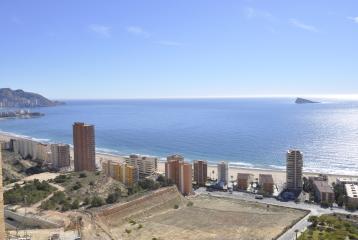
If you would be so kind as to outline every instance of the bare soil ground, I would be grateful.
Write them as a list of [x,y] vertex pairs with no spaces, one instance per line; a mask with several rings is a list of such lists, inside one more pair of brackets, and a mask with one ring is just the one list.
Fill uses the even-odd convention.
[[177,210],[172,206],[158,209],[149,216],[140,216],[138,215],[126,218],[128,222],[111,227],[110,232],[119,239],[138,240],[143,239],[170,239],[205,240],[209,239],[232,240],[232,239],[245,240],[273,239],[288,227],[299,219],[307,214],[303,211],[266,205],[230,199],[210,197],[206,196],[200,196],[190,199],[194,206],[181,205]]

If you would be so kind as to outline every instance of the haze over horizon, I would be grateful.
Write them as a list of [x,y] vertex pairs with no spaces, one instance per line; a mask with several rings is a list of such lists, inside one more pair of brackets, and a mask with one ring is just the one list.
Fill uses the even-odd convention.
[[1,86],[39,93],[51,99],[110,99],[133,98],[176,98],[273,96],[308,97],[327,96],[343,98],[358,98],[358,62],[356,58],[358,51],[358,2],[351,0],[341,2],[313,1],[300,1],[290,2],[249,0],[237,1],[169,1],[161,0],[153,2],[145,1],[70,1],[51,2],[43,0],[34,2],[14,0],[0,2],[0,72]]

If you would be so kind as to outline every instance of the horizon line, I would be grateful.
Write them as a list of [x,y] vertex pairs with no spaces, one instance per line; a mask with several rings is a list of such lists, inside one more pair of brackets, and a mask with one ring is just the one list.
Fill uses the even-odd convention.
[[182,100],[199,99],[197,100],[204,99],[253,99],[258,98],[256,99],[265,98],[301,98],[324,99],[348,100],[358,100],[358,94],[328,94],[324,95],[316,94],[309,95],[303,94],[294,94],[290,95],[251,95],[229,96],[196,96],[188,97],[190,96],[167,97],[129,97],[107,98],[52,98],[50,99],[62,101],[67,100]]

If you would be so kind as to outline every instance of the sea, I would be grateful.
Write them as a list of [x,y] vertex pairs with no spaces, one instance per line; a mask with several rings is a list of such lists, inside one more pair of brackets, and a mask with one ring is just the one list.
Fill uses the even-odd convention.
[[235,99],[174,99],[100,100],[67,100],[65,105],[54,107],[30,109],[44,113],[44,117],[28,119],[9,119],[0,121],[0,131],[33,138],[45,142],[59,142],[72,144],[72,124],[78,121],[95,125],[96,145],[98,151],[105,153],[124,155],[135,153],[156,156],[163,158],[171,154],[182,154],[188,161],[203,159],[212,164],[222,161],[228,161],[231,166],[265,169],[284,169],[287,149],[300,149],[304,155],[304,171],[315,172],[356,175],[358,171],[358,101],[349,100],[331,100],[316,104],[295,104],[293,98],[237,98]]

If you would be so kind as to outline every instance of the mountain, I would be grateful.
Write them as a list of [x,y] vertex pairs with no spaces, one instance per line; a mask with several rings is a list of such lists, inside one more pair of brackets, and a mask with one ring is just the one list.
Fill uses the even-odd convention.
[[62,102],[54,101],[52,101],[38,94],[29,92],[26,92],[22,90],[12,90],[9,88],[1,88],[0,91],[0,107],[15,107],[20,108],[41,107],[47,107],[59,105],[63,104]]
[[295,101],[296,104],[305,104],[320,103],[318,102],[312,101],[307,99],[301,98],[297,98]]

